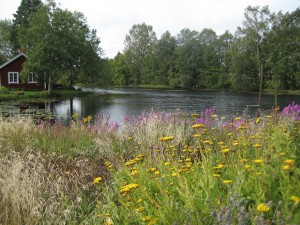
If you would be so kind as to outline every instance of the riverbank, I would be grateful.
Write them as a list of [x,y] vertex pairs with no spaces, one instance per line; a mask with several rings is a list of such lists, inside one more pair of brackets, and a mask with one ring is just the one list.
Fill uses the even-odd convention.
[[58,99],[72,97],[85,96],[93,93],[89,92],[84,92],[80,90],[70,89],[59,89],[53,90],[51,94],[49,95],[47,91],[28,91],[16,90],[12,90],[1,88],[0,93],[0,102],[3,101],[11,101],[15,100],[22,101],[29,101],[33,99],[37,100],[38,99]]
[[[59,89],[53,90],[50,96],[47,91],[33,91],[11,90],[3,88],[0,89],[0,101],[22,100],[39,99],[55,99],[74,97],[86,96],[94,93],[91,91],[81,91],[80,86],[76,89]],[[163,90],[184,91],[188,91],[188,89],[175,89],[168,86],[160,85],[138,85],[140,86],[120,87],[112,87],[115,88],[139,89],[152,90]],[[300,90],[288,90],[284,91],[277,92],[277,95],[300,95]],[[262,94],[274,95],[274,90],[265,90]],[[221,89],[197,89],[196,91],[216,91]],[[224,89],[225,91],[229,91],[247,93],[247,92],[239,90]]]
[[300,131],[300,105],[290,105],[280,112],[273,111],[260,118],[248,118],[236,117],[228,121],[212,109],[205,110],[202,114],[186,115],[180,111],[172,114],[160,112],[152,113],[140,117],[134,121],[126,121],[121,129],[101,114],[94,118],[90,116],[80,119],[77,114],[73,114],[73,123],[67,127],[59,123],[52,124],[45,122],[35,125],[30,119],[21,117],[5,119],[0,119],[0,224],[35,224],[58,223],[103,224],[253,224],[296,224],[300,217],[300,194],[299,190],[300,176]]

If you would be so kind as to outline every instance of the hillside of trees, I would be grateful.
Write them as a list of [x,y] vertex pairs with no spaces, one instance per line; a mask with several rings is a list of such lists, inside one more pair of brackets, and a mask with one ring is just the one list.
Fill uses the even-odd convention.
[[55,1],[49,0],[45,5],[39,0],[22,0],[13,20],[0,20],[0,65],[18,53],[18,49],[23,49],[29,58],[25,65],[24,74],[32,71],[39,75],[39,79],[46,79],[53,83],[60,83],[71,86],[76,83],[104,86],[126,86],[155,85],[189,89],[222,88],[255,91],[261,90],[266,88],[282,90],[300,89],[300,9],[285,13],[280,12],[272,13],[267,6],[263,7],[255,7],[249,6],[245,9],[243,21],[234,34],[227,31],[220,35],[210,28],[206,28],[199,31],[184,28],[174,37],[169,31],[165,31],[159,39],[152,26],[144,23],[134,24],[125,38],[123,51],[118,53],[113,59],[104,58],[97,33],[88,26],[86,19],[82,13],[63,10],[56,6]]

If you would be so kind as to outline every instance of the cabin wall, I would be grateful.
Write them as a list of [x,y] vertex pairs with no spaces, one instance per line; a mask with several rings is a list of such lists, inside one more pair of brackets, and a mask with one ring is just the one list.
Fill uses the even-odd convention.
[[[28,83],[28,80],[21,81],[20,76],[20,74],[22,70],[22,66],[25,61],[26,61],[26,57],[22,55],[21,56],[4,67],[0,70],[1,82],[0,81],[1,86],[4,86],[8,88],[24,89],[29,90],[41,90],[43,89],[43,85],[40,85],[36,83]],[[9,84],[8,75],[9,72],[18,72],[19,74],[19,83],[17,84]]]

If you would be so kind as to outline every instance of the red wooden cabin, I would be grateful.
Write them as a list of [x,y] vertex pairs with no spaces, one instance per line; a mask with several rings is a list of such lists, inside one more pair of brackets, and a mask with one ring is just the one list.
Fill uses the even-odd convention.
[[21,53],[16,56],[0,66],[0,86],[3,86],[9,88],[13,88],[29,90],[41,90],[45,87],[42,85],[37,83],[36,78],[34,74],[30,74],[28,78],[28,79],[21,81],[20,78],[20,74],[22,70],[22,66],[23,64],[26,60],[28,58],[26,54],[22,53]]

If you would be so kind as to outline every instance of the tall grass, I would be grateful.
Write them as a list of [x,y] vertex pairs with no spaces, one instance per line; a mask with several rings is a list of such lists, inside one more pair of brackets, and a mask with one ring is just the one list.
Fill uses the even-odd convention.
[[172,113],[155,112],[133,119],[125,119],[122,129],[102,115],[80,119],[75,114],[69,127],[58,123],[41,122],[37,125],[27,118],[16,118],[9,120],[0,119],[0,224],[63,224],[67,223],[82,224],[297,224],[300,220],[300,154],[300,105],[293,104],[280,111],[276,110],[259,118],[223,118],[210,109],[200,114],[187,115],[178,112]]

